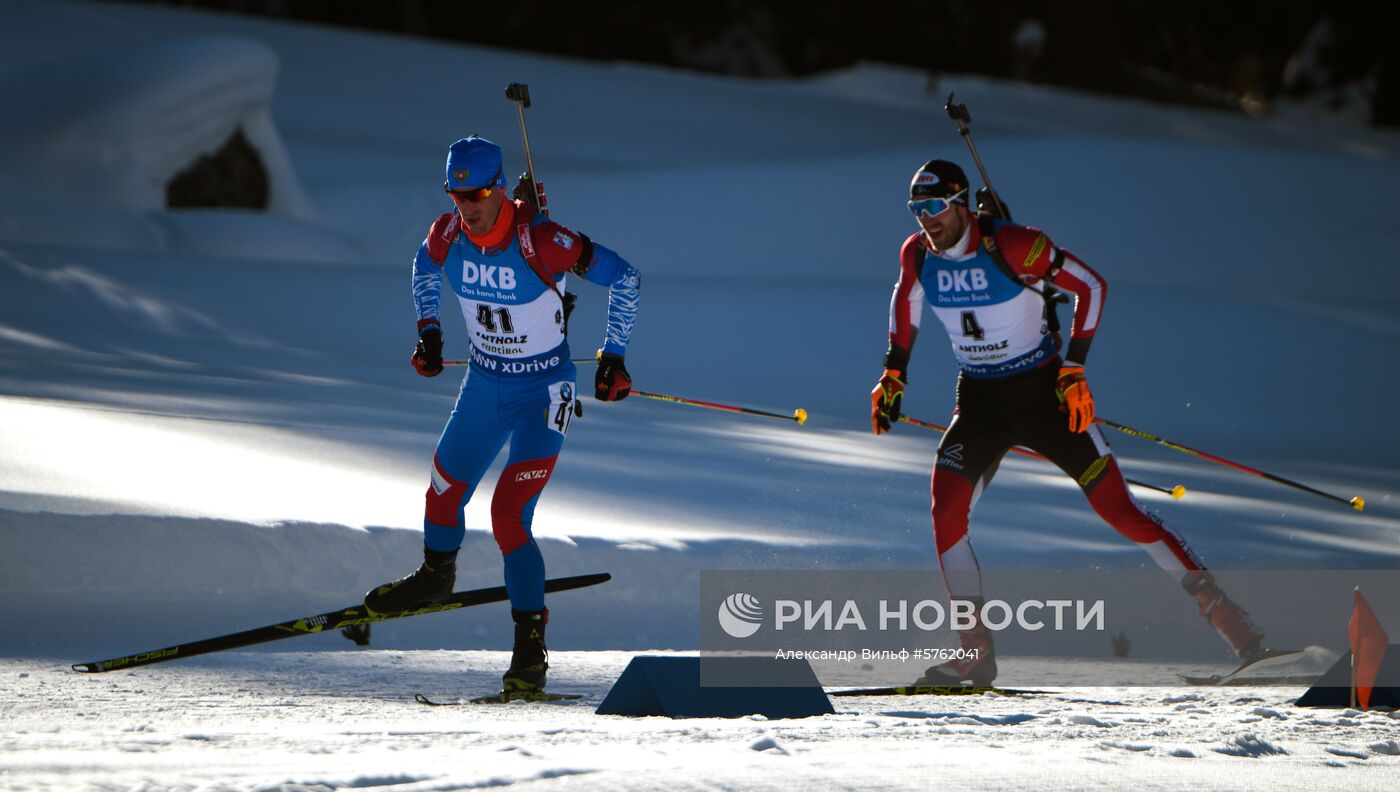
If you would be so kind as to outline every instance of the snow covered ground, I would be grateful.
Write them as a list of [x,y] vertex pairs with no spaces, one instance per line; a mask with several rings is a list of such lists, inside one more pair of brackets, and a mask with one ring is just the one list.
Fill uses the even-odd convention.
[[58,663],[0,659],[8,725],[0,741],[0,782],[8,789],[328,790],[333,789],[446,790],[483,788],[710,789],[1377,789],[1392,788],[1400,751],[1400,718],[1376,712],[1292,708],[1295,691],[1280,689],[1066,689],[1050,696],[954,698],[834,697],[836,715],[794,720],[630,718],[592,714],[631,652],[555,652],[558,689],[586,694],[582,701],[545,705],[425,707],[412,700],[417,691],[447,702],[459,688],[488,689],[505,652],[384,651],[226,654],[105,677],[74,675]]
[[[1265,121],[950,75],[929,93],[924,74],[869,65],[805,81],[757,82],[472,48],[167,9],[35,1],[0,8],[0,600],[0,789],[444,789],[557,783],[600,788],[928,787],[1379,788],[1397,769],[1395,718],[1290,707],[1299,690],[1077,689],[1027,700],[838,700],[839,715],[808,721],[656,722],[594,717],[592,710],[631,653],[696,648],[700,569],[932,569],[926,481],[937,434],[907,426],[879,439],[868,435],[868,392],[878,372],[898,245],[913,226],[902,203],[910,173],[934,155],[971,163],[940,105],[950,90],[971,107],[979,149],[1019,220],[1041,226],[1110,280],[1109,305],[1090,360],[1090,382],[1104,416],[1369,504],[1364,513],[1124,436],[1110,436],[1130,477],[1191,490],[1183,501],[1140,492],[1217,569],[1394,569],[1400,561],[1400,425],[1391,406],[1400,328],[1399,232],[1390,217],[1400,137],[1284,111]],[[611,584],[551,598],[555,686],[588,694],[583,704],[484,711],[416,706],[410,694],[473,695],[492,685],[505,655],[508,634],[503,610],[490,607],[381,625],[368,652],[333,636],[89,678],[67,665],[338,608],[417,563],[424,473],[457,383],[417,378],[405,363],[414,337],[407,264],[443,199],[438,188],[445,146],[472,131],[500,142],[512,168],[523,165],[507,82],[531,85],[530,142],[556,218],[617,249],[643,272],[643,300],[628,364],[639,388],[812,416],[806,427],[635,399],[586,406],[535,518],[551,576],[609,570]],[[1096,519],[1071,482],[1040,462],[1010,458],[976,511],[973,537],[984,565],[1008,569],[1137,569],[1149,560]],[[239,127],[267,160],[273,197],[269,212],[163,210],[163,181]],[[933,331],[915,352],[906,413],[946,423],[955,369]],[[470,506],[459,588],[496,585],[501,574],[483,497]],[[603,295],[581,284],[574,352],[587,356],[602,333]],[[1373,602],[1391,634],[1400,637],[1400,603]],[[449,354],[464,354],[462,323],[448,315]],[[1347,612],[1324,642],[1340,648]]]

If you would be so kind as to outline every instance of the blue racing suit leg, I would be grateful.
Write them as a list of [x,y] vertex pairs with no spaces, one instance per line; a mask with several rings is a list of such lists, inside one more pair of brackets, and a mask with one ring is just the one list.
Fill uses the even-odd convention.
[[574,367],[570,365],[544,377],[502,386],[503,392],[510,390],[511,396],[502,400],[509,410],[511,437],[507,464],[497,482],[491,506],[493,533],[503,555],[505,582],[513,610],[538,611],[544,607],[545,564],[531,530],[535,506],[552,473],[574,414],[576,392]]
[[437,444],[430,486],[426,493],[424,528],[424,544],[428,549],[440,552],[451,552],[460,548],[465,531],[463,510],[480,480],[506,441],[509,429],[501,419],[501,388],[499,381],[473,370],[465,378],[457,401]]

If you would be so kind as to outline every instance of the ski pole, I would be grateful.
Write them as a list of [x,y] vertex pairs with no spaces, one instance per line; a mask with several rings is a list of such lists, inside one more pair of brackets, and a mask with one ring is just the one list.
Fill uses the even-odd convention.
[[686,398],[670,395],[631,389],[630,394],[652,399],[745,414],[794,421],[799,425],[805,425],[808,415],[805,409],[797,408],[791,416],[782,414]]
[[959,132],[969,149],[975,164],[994,203],[994,207],[997,217],[1009,219],[1009,213],[992,184],[982,161],[972,139],[970,127],[971,117],[965,104],[954,104],[954,93],[950,93],[945,105],[945,109],[949,116],[958,126]]
[[1129,435],[1153,442],[1163,446],[1214,462],[1236,470],[1258,476],[1324,498],[1348,505],[1356,511],[1364,511],[1365,499],[1359,495],[1348,499],[1328,493],[1306,485],[1168,440],[1150,433],[1096,416],[1094,422],[1108,426]]
[[[1182,484],[1175,485],[1170,489],[1129,478],[1124,478],[1128,484],[1156,491],[1168,495],[1174,499],[1180,499],[1185,496],[1187,490]],[[905,415],[900,415],[899,421],[941,432],[947,432],[947,427],[931,422],[921,420]],[[1034,451],[1016,446],[1012,446],[1009,451],[1037,460],[1049,462],[1048,458]]]
[[[444,366],[466,366],[470,365],[470,360],[466,359],[444,359],[442,362]],[[570,362],[577,363],[597,364],[597,360],[593,358],[572,358]]]
[[531,106],[528,84],[512,83],[506,87],[506,97],[515,103],[522,141],[528,177],[534,194],[534,203],[536,207],[543,215],[548,216],[547,200],[543,190],[543,184],[537,183],[523,110]]
[[[808,415],[804,408],[798,408],[790,415],[704,401],[671,395],[632,389],[629,394],[640,397],[751,415],[795,421],[799,425],[805,425]],[[465,366],[470,364],[470,360],[443,360],[443,366]],[[597,362],[592,359],[574,359],[574,362]]]

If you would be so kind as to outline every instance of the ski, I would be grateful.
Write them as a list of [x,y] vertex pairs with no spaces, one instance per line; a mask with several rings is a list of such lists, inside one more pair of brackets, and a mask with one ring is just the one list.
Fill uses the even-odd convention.
[[495,704],[519,702],[547,702],[579,700],[584,697],[580,694],[559,694],[542,692],[506,694],[502,692],[494,695],[475,698],[469,700],[441,701],[435,701],[420,693],[415,695],[415,699],[418,703],[430,706],[457,706],[469,704]]
[[911,686],[900,686],[829,691],[829,695],[850,697],[863,696],[971,696],[988,694],[1013,696],[1022,695],[1043,695],[1045,691],[1004,688],[989,686],[966,686],[962,685],[946,686]]
[[1215,685],[1236,685],[1303,684],[1310,683],[1311,677],[1303,682],[1293,682],[1304,677],[1282,676],[1271,677],[1245,676],[1245,672],[1253,673],[1282,663],[1294,659],[1303,654],[1305,650],[1269,650],[1263,652],[1261,656],[1247,660],[1233,670],[1223,675],[1195,676],[1178,674],[1185,684],[1210,686]]
[[[313,634],[382,621],[447,611],[509,600],[505,586],[455,592],[444,602],[419,608],[383,614],[369,614],[362,604],[318,615],[306,617],[235,633],[109,659],[71,665],[74,671],[87,673],[97,673],[134,667],[259,644],[301,635]],[[550,593],[576,589],[600,584],[612,579],[608,572],[554,579],[545,581],[545,592]]]
[[1234,676],[1194,676],[1180,675],[1185,684],[1195,686],[1250,687],[1293,686],[1311,686],[1317,682],[1321,674],[1303,675],[1257,676],[1240,677]]

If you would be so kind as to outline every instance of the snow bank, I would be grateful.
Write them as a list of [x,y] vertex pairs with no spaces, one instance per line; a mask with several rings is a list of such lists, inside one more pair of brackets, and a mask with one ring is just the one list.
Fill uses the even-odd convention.
[[271,210],[307,218],[315,216],[309,199],[301,187],[269,112],[279,64],[277,54],[260,42],[236,37],[190,36],[170,41],[84,52],[59,64],[47,63],[11,75],[0,84],[0,94],[23,111],[0,115],[0,133],[7,143],[0,151],[0,166],[31,186],[83,197],[83,201],[150,211],[164,208],[166,184],[200,155],[213,152],[240,128],[264,159],[271,184]]
[[[160,41],[111,45],[13,71],[0,80],[0,96],[14,111],[0,116],[0,171],[14,180],[0,199],[0,234],[11,240],[66,245],[165,250],[189,254],[315,260],[354,260],[358,255],[349,235],[326,226],[302,185],[270,111],[279,69],[279,55],[260,41],[235,36],[191,35]],[[258,154],[267,173],[270,200],[266,212],[166,211],[166,184],[202,155],[213,153],[240,130]]]

